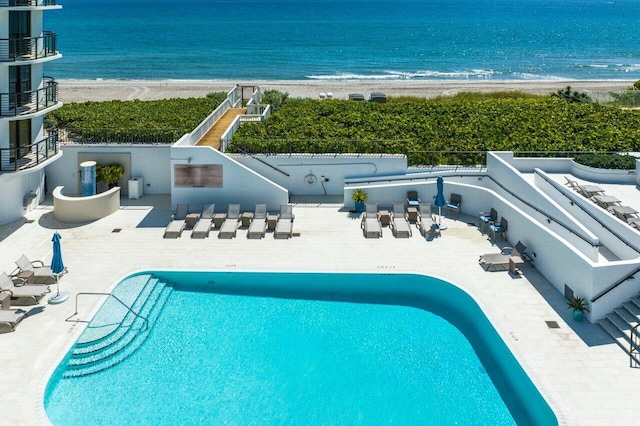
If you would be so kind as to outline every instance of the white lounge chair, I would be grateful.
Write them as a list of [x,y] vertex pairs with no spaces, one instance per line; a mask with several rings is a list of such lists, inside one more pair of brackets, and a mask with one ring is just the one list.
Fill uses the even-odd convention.
[[188,213],[189,204],[178,204],[176,211],[171,217],[171,222],[167,226],[164,234],[164,238],[176,238],[180,237],[186,226],[186,217]]
[[390,224],[394,235],[397,238],[407,238],[413,235],[412,233],[410,225],[406,217],[404,206],[404,204],[394,203],[393,206],[393,211]]
[[366,238],[378,238],[382,237],[382,226],[378,212],[378,208],[376,203],[366,203],[365,208],[365,212],[362,217],[361,227]]
[[418,213],[417,218],[416,225],[422,236],[426,237],[435,234],[440,234],[440,230],[436,223],[436,219],[432,213],[430,204],[424,203],[418,203]]
[[21,309],[0,309],[0,324],[4,324],[8,325],[11,329],[13,332],[22,319],[24,319],[28,314],[28,312]]
[[50,265],[44,265],[43,261],[39,260],[32,261],[28,259],[24,254],[19,259],[15,261],[18,269],[17,269],[16,273],[25,272],[32,272],[34,278],[33,282],[38,283],[46,283],[50,281],[55,281],[55,274],[53,274]]
[[0,291],[9,293],[12,298],[23,298],[32,300],[36,305],[44,295],[49,292],[49,286],[45,284],[37,284],[16,286],[11,278],[3,271],[0,275]]
[[193,228],[191,236],[193,238],[204,238],[208,237],[211,229],[213,225],[213,219],[215,204],[210,204],[204,206],[202,213],[199,220]]
[[281,205],[280,213],[277,220],[276,227],[274,234],[274,238],[289,238],[293,236],[292,227],[294,216],[292,212],[292,206],[288,204],[286,205]]
[[220,238],[225,238],[230,239],[236,236],[237,230],[239,225],[240,211],[240,204],[229,204],[228,209],[227,216],[220,229],[218,236]]
[[248,238],[263,238],[265,235],[267,224],[266,220],[267,214],[267,208],[266,204],[256,204],[253,218],[250,224],[247,235]]

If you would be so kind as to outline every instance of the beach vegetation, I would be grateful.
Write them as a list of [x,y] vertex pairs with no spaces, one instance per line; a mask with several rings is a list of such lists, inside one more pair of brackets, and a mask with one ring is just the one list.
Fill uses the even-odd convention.
[[610,93],[614,101],[613,102],[614,105],[623,108],[640,108],[640,80],[638,80],[630,87],[623,91],[619,93],[612,92]]
[[281,92],[277,90],[271,90],[265,90],[262,94],[262,99],[261,103],[267,105],[267,104],[271,106],[272,113],[280,110],[282,106],[286,103],[289,97],[289,92]]
[[143,101],[139,100],[125,101],[118,100],[101,102],[68,103],[46,116],[46,126],[64,129],[66,137],[76,142],[95,143],[103,142],[110,143],[173,143],[184,134],[190,132],[216,108],[226,97],[226,92],[211,93],[208,97]]
[[532,152],[536,155],[563,155],[579,152],[628,152],[640,150],[640,112],[609,107],[596,103],[582,103],[568,102],[555,96],[531,96],[467,100],[464,95],[459,99],[390,98],[386,104],[335,100],[291,99],[263,123],[248,123],[241,125],[227,151],[234,152],[277,153],[382,153],[407,155],[409,165],[454,164],[483,164],[486,151],[513,151],[522,155]]
[[569,102],[586,103],[592,102],[592,99],[585,93],[581,93],[576,91],[572,91],[570,86],[568,86],[564,89],[561,89],[556,92],[551,94],[552,97],[557,97],[561,99],[565,100]]

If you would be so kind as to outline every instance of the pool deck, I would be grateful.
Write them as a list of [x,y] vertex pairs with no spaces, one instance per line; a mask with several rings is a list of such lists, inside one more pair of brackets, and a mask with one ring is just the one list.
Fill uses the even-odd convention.
[[[486,272],[477,264],[480,253],[499,252],[504,240],[494,244],[476,228],[477,217],[461,215],[458,221],[447,217],[443,222],[449,227],[438,238],[424,239],[412,224],[413,236],[408,239],[395,239],[388,227],[383,228],[383,239],[365,239],[360,228],[360,217],[343,208],[341,198],[294,199],[294,232],[301,234],[288,240],[275,239],[270,231],[262,240],[246,239],[246,229],[240,227],[236,239],[217,239],[217,229],[206,239],[191,239],[189,229],[177,240],[161,238],[171,213],[169,196],[145,196],[137,200],[122,199],[122,209],[104,219],[84,224],[62,224],[54,219],[51,204],[42,205],[27,215],[26,219],[0,227],[0,271],[12,272],[16,261],[23,253],[32,260],[41,259],[48,264],[52,256],[51,238],[56,229],[61,235],[64,262],[69,271],[60,281],[60,289],[70,293],[70,300],[58,305],[48,305],[46,296],[39,305],[22,307],[32,313],[12,333],[0,328],[0,358],[3,381],[8,388],[0,396],[3,425],[48,424],[43,405],[43,393],[49,376],[82,331],[83,323],[64,321],[75,312],[75,295],[79,292],[108,292],[120,279],[134,271],[152,269],[175,269],[229,271],[293,271],[415,273],[432,275],[457,284],[473,296],[554,409],[562,425],[611,425],[636,424],[639,415],[640,368],[630,368],[629,358],[598,325],[574,322],[561,294],[546,281],[532,265],[525,264],[522,275],[515,277],[506,271]],[[640,193],[634,186],[605,185],[600,186],[640,211]],[[88,320],[104,298],[96,296],[80,298],[78,318]],[[556,321],[560,328],[550,328],[546,321]]]

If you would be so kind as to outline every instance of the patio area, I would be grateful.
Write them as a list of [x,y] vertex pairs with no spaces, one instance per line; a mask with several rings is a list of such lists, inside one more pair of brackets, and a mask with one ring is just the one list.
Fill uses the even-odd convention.
[[[247,228],[239,228],[236,239],[218,239],[215,229],[207,239],[191,239],[189,229],[179,239],[162,239],[164,229],[171,214],[169,196],[144,196],[137,200],[122,199],[120,210],[105,218],[89,223],[69,225],[58,222],[53,218],[52,205],[45,203],[29,213],[25,219],[0,227],[0,269],[9,273],[15,269],[14,261],[23,255],[50,263],[52,234],[60,232],[64,261],[69,271],[60,281],[61,290],[70,292],[70,300],[59,305],[48,305],[45,298],[39,305],[22,307],[32,313],[12,332],[0,333],[0,353],[5,382],[11,384],[11,391],[0,398],[3,421],[6,425],[48,424],[43,405],[44,390],[50,375],[82,331],[83,323],[64,321],[74,313],[77,292],[108,292],[123,277],[137,270],[166,269],[229,271],[321,271],[399,273],[415,273],[435,276],[456,284],[473,296],[556,413],[561,424],[578,425],[613,425],[637,422],[637,397],[640,393],[640,368],[630,368],[628,357],[598,325],[573,321],[563,296],[529,263],[522,266],[523,274],[515,276],[506,271],[485,272],[478,263],[479,254],[499,251],[502,246],[516,244],[499,239],[495,245],[477,229],[478,216],[463,213],[457,220],[444,218],[447,227],[438,238],[422,238],[413,225],[413,237],[406,239],[394,238],[389,227],[383,227],[383,239],[365,239],[360,228],[360,216],[342,208],[342,197],[292,198],[294,217],[293,230],[297,235],[287,240],[275,239],[270,231],[260,240],[246,238]],[[626,204],[640,208],[640,195],[633,185],[602,185],[606,193],[615,196]],[[105,298],[81,297],[78,309],[78,319],[88,320]],[[243,210],[253,211],[253,206],[243,206]]]

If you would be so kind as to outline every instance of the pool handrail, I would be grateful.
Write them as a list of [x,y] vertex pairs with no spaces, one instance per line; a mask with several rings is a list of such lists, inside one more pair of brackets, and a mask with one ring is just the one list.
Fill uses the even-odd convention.
[[[108,296],[112,297],[118,302],[126,308],[130,312],[136,316],[144,320],[145,326],[145,330],[148,329],[148,318],[139,314],[139,313],[134,311],[134,310],[115,295],[111,293],[103,292],[81,292],[76,294],[75,301],[75,313],[65,319],[65,321],[70,322],[72,318],[78,314],[78,299],[80,295],[87,295]],[[88,322],[90,321],[74,320],[74,322]]]

